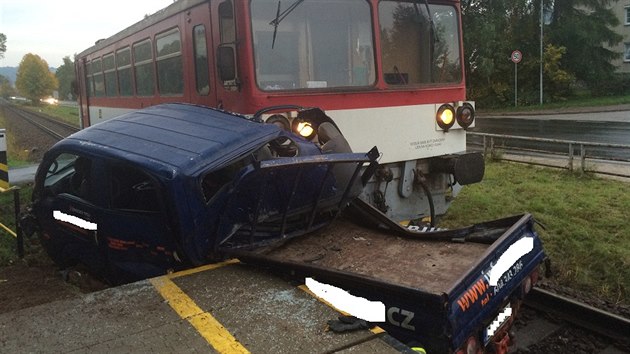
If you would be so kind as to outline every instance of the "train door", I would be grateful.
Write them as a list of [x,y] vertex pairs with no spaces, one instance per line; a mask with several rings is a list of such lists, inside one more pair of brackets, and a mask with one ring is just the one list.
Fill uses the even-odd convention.
[[82,128],[86,127],[90,125],[89,108],[89,93],[87,88],[86,63],[84,58],[78,60],[77,67],[76,77],[77,75],[77,88],[78,92],[75,93],[79,96],[80,114],[81,120],[80,125]]
[[237,20],[235,16],[235,2],[232,0],[222,0],[224,1],[212,2],[213,42],[215,46],[212,48],[216,62],[216,79],[217,101],[217,107],[240,113],[252,113],[250,112],[244,112],[242,106],[243,102],[240,81],[238,76],[239,72],[237,65],[238,61],[238,50],[243,48],[243,42],[239,42],[237,36]]
[[190,94],[189,102],[216,108],[217,103],[216,80],[214,76],[214,59],[212,55],[212,31],[210,17],[210,7],[209,2],[205,2],[199,6],[194,8],[189,12],[186,24],[186,33],[183,38],[189,38],[190,45],[185,46],[189,52],[185,56],[189,62],[187,66],[191,70],[187,73],[188,81],[188,85],[187,90]]

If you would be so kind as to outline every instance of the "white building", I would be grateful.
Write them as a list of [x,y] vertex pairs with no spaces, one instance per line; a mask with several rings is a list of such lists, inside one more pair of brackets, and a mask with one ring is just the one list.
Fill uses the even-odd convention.
[[618,72],[630,73],[630,0],[621,0],[612,5],[613,10],[620,20],[620,25],[613,29],[624,37],[622,41],[618,46],[611,48],[614,50],[623,53],[621,57],[613,62],[614,65],[618,67]]

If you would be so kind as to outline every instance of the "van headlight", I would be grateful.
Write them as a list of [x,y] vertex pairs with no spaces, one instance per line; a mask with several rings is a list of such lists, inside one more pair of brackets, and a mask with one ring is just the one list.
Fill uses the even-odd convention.
[[310,140],[311,139],[315,136],[315,130],[311,124],[310,122],[299,121],[295,120],[297,124],[294,124],[294,132],[305,138]]

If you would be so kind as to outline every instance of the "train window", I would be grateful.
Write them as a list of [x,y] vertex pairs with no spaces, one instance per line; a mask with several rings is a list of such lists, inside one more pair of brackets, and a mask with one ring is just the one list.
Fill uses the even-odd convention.
[[134,74],[136,85],[136,94],[140,96],[150,96],[154,95],[154,81],[153,58],[151,43],[150,38],[133,45],[134,65]]
[[183,93],[183,76],[180,31],[176,28],[164,33],[156,36],[156,54],[158,83],[158,87],[160,94],[168,95],[179,94]]
[[131,63],[131,52],[129,47],[118,50],[116,54],[117,71],[120,94],[122,96],[132,96],[133,92],[132,84]]
[[379,14],[381,38],[382,58],[385,82],[391,85],[403,85],[460,82],[462,77],[462,72],[460,56],[460,43],[458,19],[455,7],[448,5],[432,5],[424,6],[412,2],[404,3],[398,1],[384,0],[379,3]]
[[195,63],[196,89],[199,94],[204,95],[208,95],[210,89],[209,76],[209,67],[207,46],[205,29],[205,25],[198,25],[193,28],[194,53]]
[[90,61],[86,63],[87,88],[88,96],[93,97],[94,95],[93,71],[92,61]]
[[254,41],[256,78],[258,86],[264,90],[319,89],[337,87],[357,87],[374,85],[376,78],[371,10],[369,2],[364,0],[327,0],[326,6],[308,1],[300,2],[289,12],[277,19],[277,0],[251,0],[252,33]]
[[114,53],[103,56],[103,67],[105,82],[106,95],[109,97],[117,96],[118,93],[115,62]]
[[220,34],[222,44],[227,43],[232,43],[236,42],[236,34],[234,17],[233,12],[233,6],[231,1],[225,1],[219,5]]
[[102,70],[102,63],[100,58],[93,60],[92,65],[93,72],[94,92],[94,97],[101,97],[105,96],[105,88]]

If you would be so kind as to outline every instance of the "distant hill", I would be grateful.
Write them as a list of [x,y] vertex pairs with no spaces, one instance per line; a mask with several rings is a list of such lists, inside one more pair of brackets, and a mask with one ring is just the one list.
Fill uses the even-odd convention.
[[[15,83],[17,71],[18,67],[11,67],[5,66],[7,67],[0,67],[0,75],[1,75],[9,79],[9,80],[15,87]],[[53,74],[56,72],[57,68],[50,67],[49,69]]]
[[0,75],[6,77],[14,86],[15,84],[17,70],[17,67],[0,67]]

